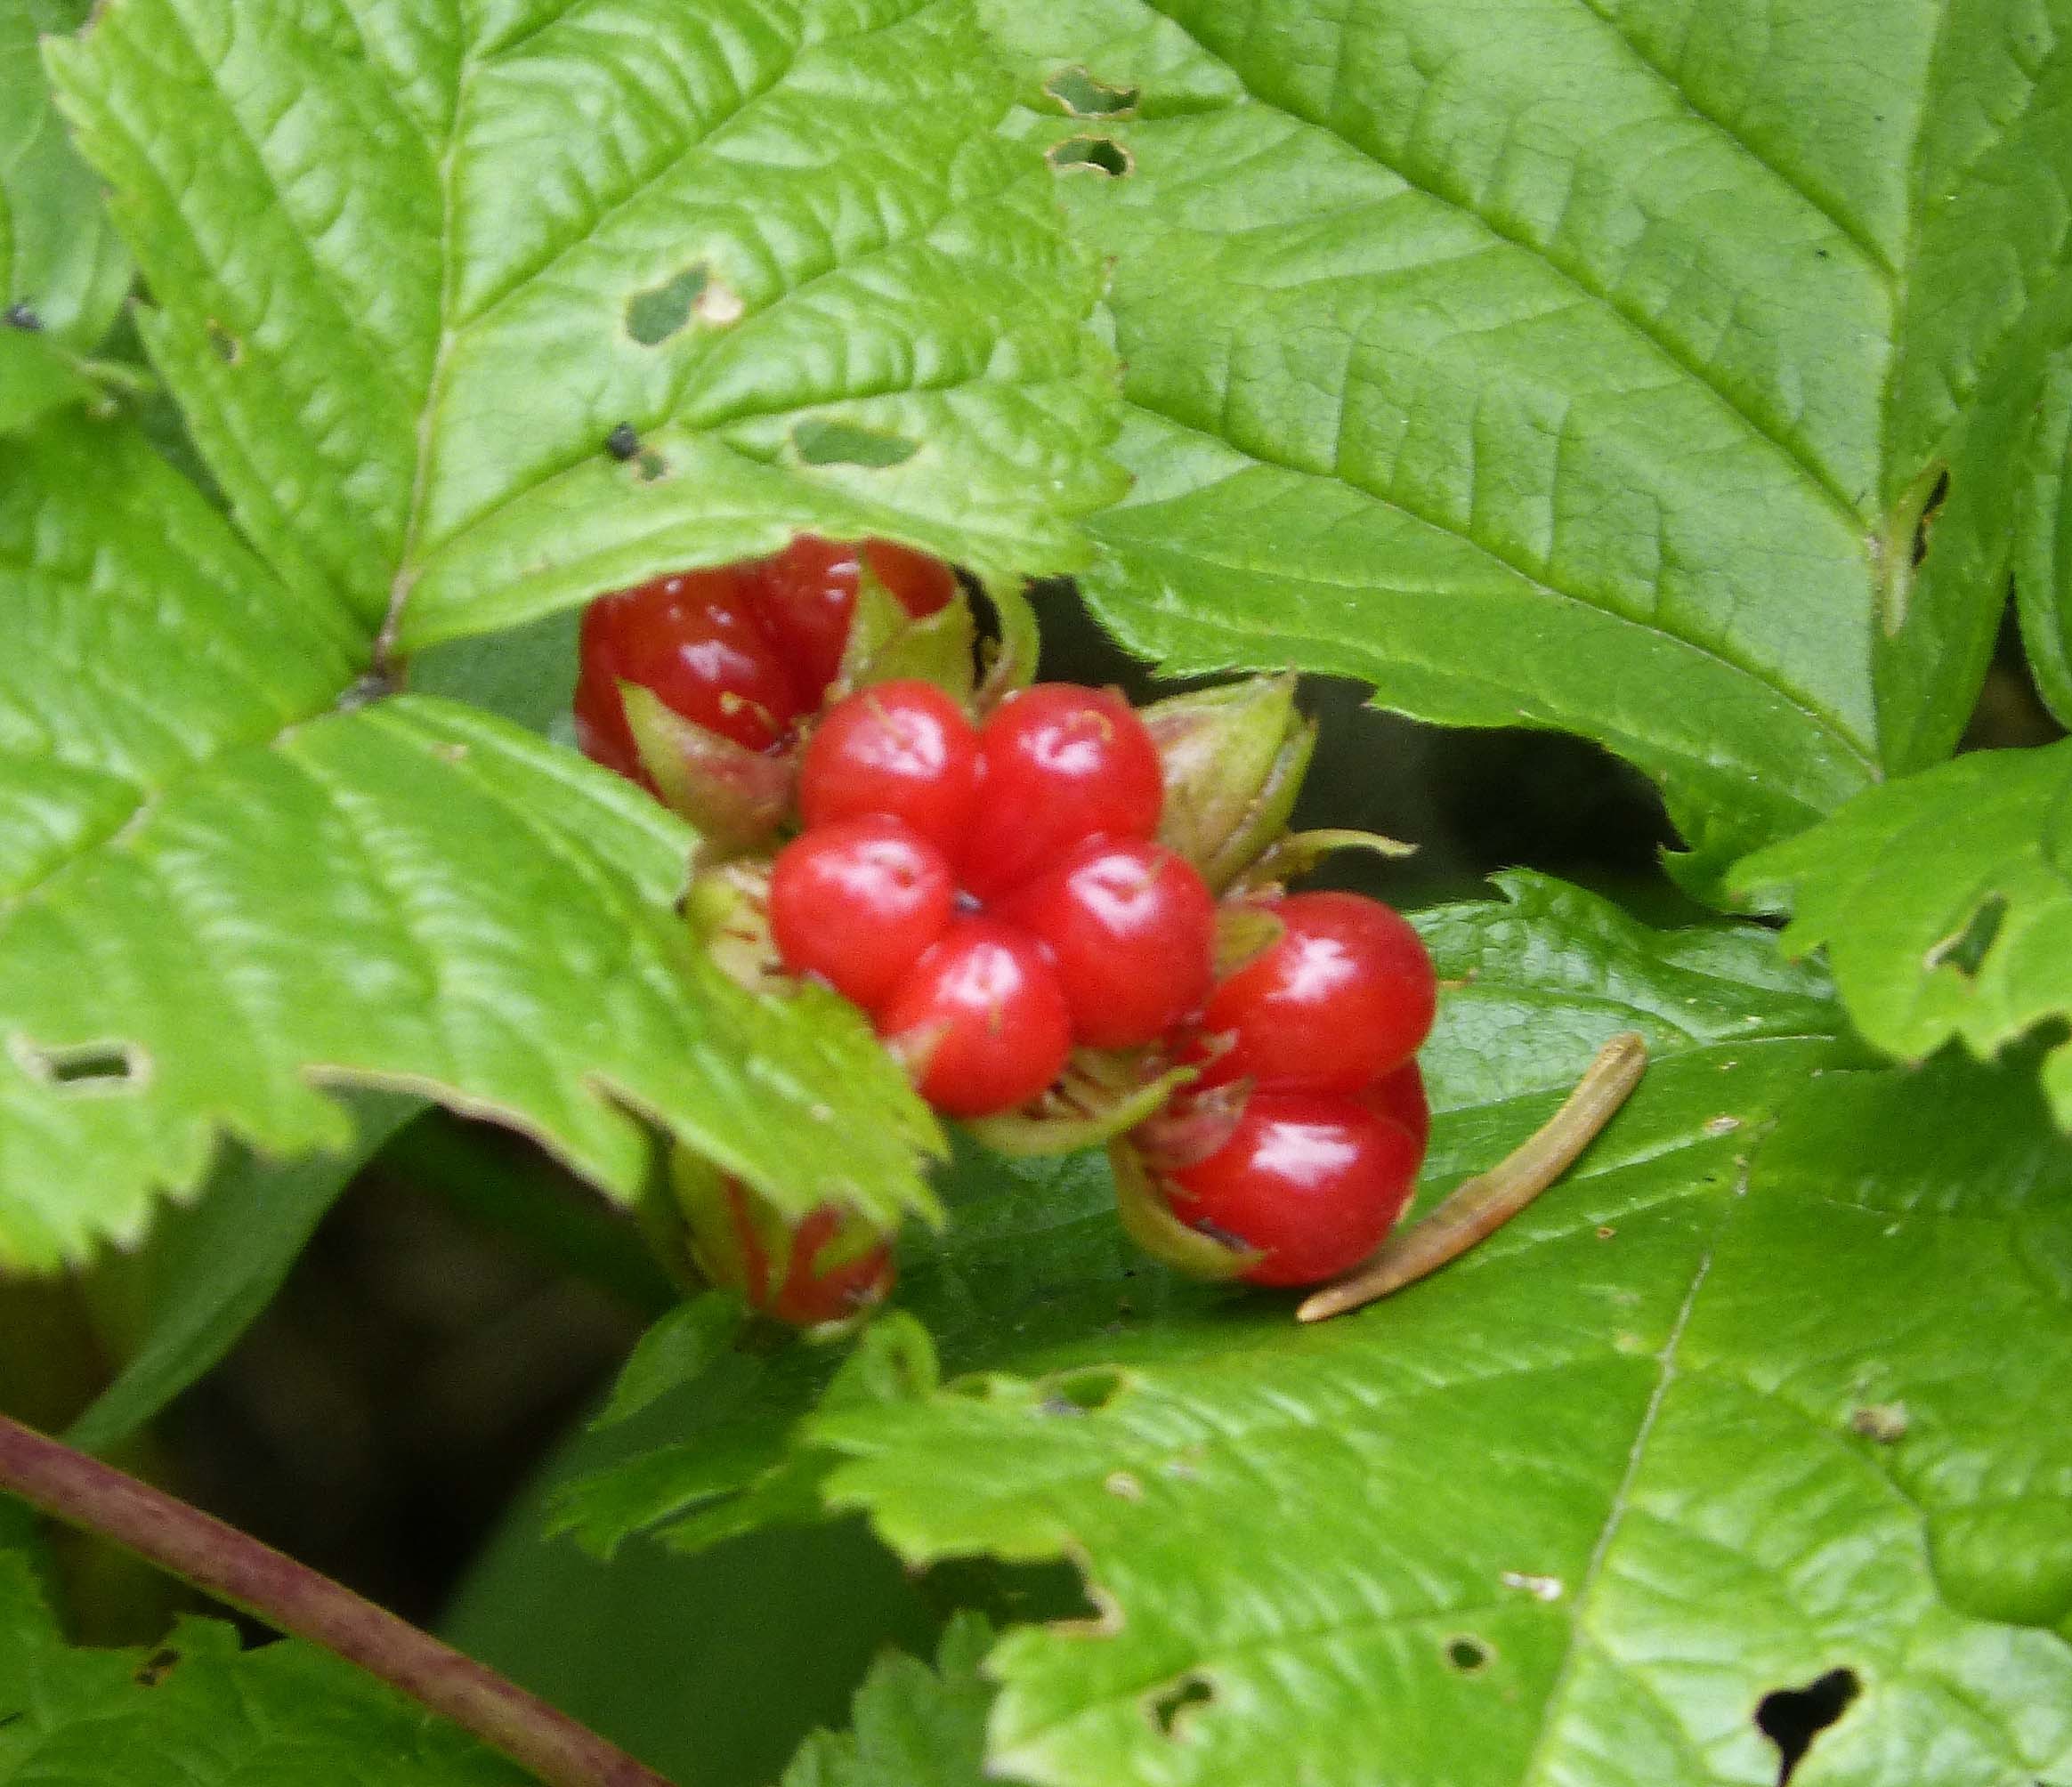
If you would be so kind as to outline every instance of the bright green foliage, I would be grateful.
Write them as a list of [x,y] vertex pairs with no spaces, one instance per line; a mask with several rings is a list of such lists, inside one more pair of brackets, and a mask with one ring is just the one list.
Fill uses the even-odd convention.
[[[1867,793],[1819,828],[1756,855],[1735,871],[1734,883],[1749,895],[1784,906],[1793,915],[1781,942],[1796,954],[1825,947],[1841,995],[1865,1038],[1890,1054],[1917,1062],[1955,1038],[1985,1058],[2043,1024],[2072,1016],[2072,741],[2043,748],[1974,754]],[[2060,1045],[2044,1059],[2044,1080],[2061,1123],[2072,1129],[2072,1046]]]
[[[2044,1414],[2072,1360],[2072,1167],[2019,1075],[1996,1080],[1959,1063],[1927,1077],[1830,1073],[1806,1090],[1806,1045],[1713,1043],[1659,1057],[1633,1103],[1571,1177],[1468,1259],[1391,1300],[1311,1330],[1267,1315],[1077,1348],[1072,1370],[967,1380],[927,1401],[822,1417],[813,1435],[853,1455],[828,1483],[836,1507],[863,1509],[911,1562],[968,1553],[1078,1562],[1100,1616],[1091,1624],[1016,1629],[988,1659],[1002,1686],[988,1754],[995,1772],[1041,1783],[1439,1781],[1633,1787],[1775,1781],[1781,1759],[1752,1718],[1764,1695],[1849,1670],[1861,1691],[1793,1779],[1800,1783],[2027,1787],[2072,1763],[2072,1652],[2052,1630],[2072,1614],[2072,1443]],[[1922,1318],[1960,1306],[1962,1324]]]
[[164,1219],[133,1274],[139,1330],[117,1377],[64,1435],[69,1444],[98,1451],[134,1433],[220,1362],[277,1292],[319,1222],[356,1173],[424,1105],[401,1095],[361,1093],[344,1100],[353,1130],[344,1148],[281,1161],[239,1153],[211,1177],[205,1197]]
[[220,520],[124,429],[79,422],[0,449],[0,562],[18,592],[12,648],[0,671],[0,1261],[46,1265],[140,1230],[156,1192],[192,1190],[207,1172],[222,1133],[277,1156],[345,1145],[352,1127],[321,1082],[413,1090],[527,1129],[603,1186],[629,1197],[648,1168],[647,1115],[791,1208],[840,1198],[886,1217],[932,1203],[914,1160],[935,1130],[856,1013],[824,992],[780,1001],[749,996],[709,966],[673,911],[690,840],[680,825],[632,787],[482,713],[417,696],[338,703],[355,665],[352,623],[323,601],[292,597],[235,543]]
[[0,10],[0,312],[22,305],[45,332],[72,350],[90,350],[104,336],[130,284],[130,259],[102,211],[94,179],[69,141],[49,97],[38,44],[39,34],[74,30],[88,11],[81,0],[12,0]]
[[0,326],[0,435],[27,429],[46,414],[87,403],[98,395],[97,388],[72,355],[48,336]]
[[[405,648],[500,627],[664,570],[772,552],[796,529],[893,536],[994,572],[1065,568],[1080,554],[1072,519],[1119,488],[1100,450],[1111,427],[1112,371],[1081,324],[1093,298],[1093,263],[1066,239],[1040,158],[992,132],[1010,96],[966,4],[945,0],[545,1],[489,7],[358,0],[254,8],[249,0],[113,0],[79,42],[52,53],[59,89],[160,306],[143,319],[149,347],[258,552],[297,588],[334,587],[369,622],[386,618]],[[622,464],[603,445],[619,424],[635,428],[646,449]],[[899,450],[829,451],[862,433]]]
[[2015,583],[2023,635],[2040,691],[2061,723],[2072,724],[2072,344],[2052,355],[2043,383],[2043,397],[2033,408],[2024,450],[2012,470],[2022,485],[2019,506]]
[[115,1651],[75,1649],[62,1641],[20,1555],[0,1552],[0,1783],[8,1787],[135,1787],[146,1783],[196,1787],[522,1787],[532,1777],[327,1653],[289,1642],[241,1653],[236,1630],[217,1621],[182,1620],[158,1649]]
[[821,1733],[810,1739],[784,1776],[781,1787],[982,1787],[985,1727],[993,1689],[979,1676],[978,1666],[993,1637],[987,1622],[975,1614],[963,1614],[944,1632],[934,1670],[912,1658],[894,1654],[875,1665],[856,1696],[853,1730],[838,1734]]
[[[1766,934],[1744,926],[1652,932],[1596,897],[1537,876],[1506,877],[1507,899],[1438,909],[1417,916],[1447,990],[1437,1031],[1421,1055],[1437,1118],[1426,1197],[1501,1155],[1549,1114],[1598,1047],[1617,1029],[1641,1029],[1655,1055],[1650,1092],[1675,1075],[1685,1094],[1625,1153],[1665,1157],[1639,1172],[1648,1195],[1725,1170],[1747,1126],[1712,1136],[1704,1125],[1740,1110],[1760,1116],[1826,1053],[1836,1018],[1819,976],[1779,961]],[[944,1189],[953,1218],[942,1236],[913,1235],[902,1245],[901,1302],[927,1322],[947,1371],[1028,1370],[1156,1355],[1190,1364],[1230,1345],[1256,1350],[1262,1371],[1297,1338],[1283,1302],[1252,1291],[1189,1283],[1137,1253],[1119,1231],[1105,1162],[1097,1153],[1058,1162],[1010,1162],[967,1148]],[[599,1550],[659,1522],[671,1544],[696,1548],[753,1524],[811,1516],[826,1460],[781,1455],[786,1430],[827,1381],[832,1361],[796,1354],[770,1362],[731,1354],[715,1365],[684,1408],[684,1437],[575,1485],[563,1498],[560,1522]],[[905,1370],[844,1373],[862,1427],[876,1408],[911,1400],[932,1387],[933,1373],[912,1363],[911,1347],[879,1349]],[[1492,1337],[1509,1328],[1490,1315]]]
[[[1137,485],[1095,529],[1106,551],[1087,587],[1125,642],[1180,670],[1296,664],[1364,678],[1384,705],[1452,724],[1552,725],[1596,736],[1661,780],[1704,879],[1738,851],[1801,828],[1886,769],[1932,761],[1954,741],[1979,683],[2004,583],[2010,497],[2000,460],[2017,446],[2068,282],[2072,114],[2063,0],[1945,7],[1929,1],[1780,9],[1763,0],[1622,5],[1530,0],[1493,10],[1437,0],[1081,1],[1067,9],[991,8],[1037,117],[1062,110],[1041,77],[1069,68],[1143,90],[1139,119],[1041,125],[1042,135],[1105,133],[1130,159],[1120,179],[1080,166],[1060,177],[1077,221],[1107,254],[1129,415],[1120,450]],[[1915,576],[1914,523],[1946,464],[1953,477],[1935,550]]]

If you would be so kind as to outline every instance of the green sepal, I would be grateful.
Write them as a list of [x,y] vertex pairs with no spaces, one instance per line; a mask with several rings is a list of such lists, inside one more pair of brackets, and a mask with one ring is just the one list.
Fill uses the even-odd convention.
[[713,861],[749,851],[768,841],[789,809],[797,764],[791,752],[772,755],[753,751],[678,715],[644,686],[622,681],[619,685],[625,714],[643,768],[667,806],[700,831],[699,856]]
[[1316,741],[1316,726],[1300,715],[1295,701],[1297,677],[1286,673],[1183,693],[1147,706],[1141,716],[1160,753],[1166,795],[1159,840],[1196,866],[1212,890],[1221,891],[1254,862],[1283,831],[1299,795]]
[[762,859],[741,859],[703,869],[692,879],[682,906],[684,918],[700,947],[731,980],[754,992],[777,992],[795,985],[784,974],[771,928],[768,910],[770,864]]
[[1417,845],[1379,834],[1350,829],[1323,829],[1282,836],[1242,876],[1242,885],[1248,890],[1282,884],[1310,872],[1327,856],[1341,850],[1361,849],[1387,859],[1398,860],[1416,854]]
[[1111,1141],[1107,1150],[1114,1181],[1118,1217],[1125,1232],[1142,1250],[1190,1278],[1212,1282],[1237,1279],[1262,1257],[1257,1250],[1236,1247],[1183,1223],[1172,1211],[1135,1144],[1126,1135]]
[[982,711],[988,711],[1009,694],[1030,685],[1036,678],[1040,653],[1040,629],[1036,613],[1021,580],[995,578],[985,579],[982,586],[995,616],[998,636],[990,645],[990,655],[978,691],[977,704]]
[[892,680],[919,680],[933,684],[960,703],[970,704],[974,696],[976,628],[968,602],[962,593],[935,614],[916,619],[871,572],[867,562],[861,566],[857,595],[840,671],[830,694],[836,697]]
[[1178,1089],[1196,1077],[1192,1067],[1173,1067],[1148,1080],[1143,1079],[1147,1059],[1141,1055],[1082,1049],[1075,1052],[1060,1079],[1032,1103],[1017,1109],[966,1121],[964,1128],[981,1144],[996,1153],[1022,1158],[1069,1153],[1105,1144],[1155,1116]]

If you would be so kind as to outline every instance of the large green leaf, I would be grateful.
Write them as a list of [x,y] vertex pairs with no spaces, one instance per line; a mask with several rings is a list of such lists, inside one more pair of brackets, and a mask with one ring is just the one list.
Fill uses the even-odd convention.
[[[1752,897],[1785,906],[1793,915],[1781,942],[1795,954],[1825,948],[1842,996],[1865,1038],[1890,1054],[1916,1062],[1955,1038],[1983,1058],[2037,1028],[2072,1018],[2072,740],[2037,749],[1978,753],[1867,793],[1814,830],[1758,854],[1736,869],[1733,884]],[[2072,1044],[2061,1043],[2044,1059],[2043,1078],[2061,1123],[2072,1129]]]
[[198,1185],[226,1133],[263,1155],[344,1147],[352,1125],[322,1086],[363,1084],[419,1093],[528,1130],[603,1187],[630,1196],[646,1175],[650,1117],[792,1209],[837,1196],[887,1218],[932,1201],[916,1166],[935,1127],[856,1014],[830,994],[755,998],[712,969],[674,913],[691,839],[681,825],[631,786],[500,721],[449,703],[355,684],[356,629],[327,599],[291,596],[238,544],[197,495],[124,428],[78,421],[0,448],[0,570],[12,591],[14,630],[0,690],[0,1262],[47,1265],[139,1231],[156,1193]]
[[[1768,1698],[1828,1682],[1842,1716],[1791,1776],[1799,1787],[2024,1787],[2072,1767],[2071,1646],[2072,1516],[2072,1437],[2047,1414],[2072,1356],[2072,1165],[2022,1075],[1994,1082],[1960,1061],[1927,1076],[1831,1073],[1808,1086],[1805,1052],[1718,1044],[1663,1061],[1574,1178],[1465,1262],[1380,1306],[1313,1330],[1262,1316],[1143,1346],[1129,1336],[1081,1347],[1072,1370],[968,1379],[930,1398],[821,1417],[814,1435],[851,1456],[828,1486],[914,1563],[970,1553],[1078,1563],[1100,1617],[1011,1631],[987,1662],[1003,1690],[989,1729],[991,1773],[1043,1783],[1536,1783],[1681,1787],[1777,1781],[1785,1761],[1757,1718]],[[1798,1087],[1780,1130],[1765,1144],[1750,1133]]]
[[74,350],[91,350],[109,329],[130,283],[130,259],[105,215],[93,176],[71,147],[51,101],[38,46],[38,34],[73,30],[88,10],[82,0],[11,0],[0,12],[0,311],[14,311]]
[[130,1787],[178,1782],[185,1787],[522,1787],[530,1775],[322,1650],[280,1642],[245,1653],[232,1627],[215,1621],[183,1620],[156,1650],[77,1650],[63,1643],[20,1555],[0,1552],[0,1783],[11,1787]]
[[[1706,1135],[1703,1125],[1741,1110],[1764,1112],[1825,1052],[1836,1017],[1818,976],[1780,961],[1767,934],[1744,926],[1652,932],[1599,899],[1540,877],[1505,877],[1507,899],[1437,909],[1416,917],[1449,990],[1423,1059],[1437,1119],[1425,1198],[1501,1154],[1546,1116],[1606,1036],[1623,1027],[1642,1030],[1655,1054],[1652,1095],[1674,1075],[1684,1091],[1629,1152],[1668,1150],[1666,1168],[1701,1178],[1737,1145],[1734,1134]],[[1190,1283],[1135,1252],[1120,1230],[1105,1161],[1097,1153],[1057,1162],[1005,1161],[967,1144],[943,1189],[952,1218],[942,1235],[911,1234],[902,1249],[902,1305],[925,1320],[951,1372],[1106,1361],[1117,1349],[1187,1361],[1228,1343],[1278,1347],[1290,1337],[1285,1306],[1254,1292]],[[658,1523],[670,1544],[695,1548],[765,1522],[815,1517],[828,1458],[783,1451],[787,1432],[827,1384],[838,1361],[824,1348],[796,1348],[777,1356],[728,1353],[676,1403],[680,1437],[570,1487],[558,1520],[598,1550]],[[896,1333],[869,1357],[846,1363],[836,1392],[864,1410],[925,1389],[931,1379]]]
[[[1092,263],[1068,242],[1037,153],[994,133],[1009,93],[964,0],[583,0],[396,5],[384,0],[112,0],[78,42],[51,53],[60,93],[151,285],[145,338],[255,546],[292,584],[335,587],[407,648],[509,624],[663,569],[771,552],[796,529],[895,536],[987,570],[1067,567],[1081,554],[1072,517],[1111,497],[1112,372],[1082,323],[1094,295]],[[605,446],[621,424],[647,449],[622,463]]]
[[2023,636],[2040,691],[2060,721],[2072,726],[2072,343],[2052,356],[2042,384],[2042,398],[2034,405],[2025,449],[2013,469],[2020,483],[2015,582]]
[[[1032,130],[1054,142],[1075,220],[1114,265],[1110,296],[1127,382],[1121,455],[1137,483],[1094,528],[1105,552],[1085,586],[1123,643],[1179,670],[1297,664],[1368,680],[1384,705],[1453,724],[1556,726],[1596,736],[1659,779],[1704,876],[1736,852],[1798,829],[1884,772],[1934,760],[1955,740],[1984,668],[2008,568],[2008,457],[2019,445],[2068,294],[2072,70],[2065,0],[1858,0],[1781,11],[1761,0],[1520,0],[1493,10],[1440,0],[1079,0],[1064,8],[987,7],[1024,79]],[[1918,573],[1914,528],[1947,468],[1949,491]],[[1121,117],[1072,84],[1075,69],[1121,92]]]

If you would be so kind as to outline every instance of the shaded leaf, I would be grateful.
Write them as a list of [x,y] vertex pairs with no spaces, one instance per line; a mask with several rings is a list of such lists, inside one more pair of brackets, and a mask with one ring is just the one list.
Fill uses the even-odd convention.
[[[83,38],[52,53],[60,93],[151,285],[146,340],[255,547],[293,585],[335,587],[408,649],[515,623],[666,570],[771,553],[797,530],[891,536],[992,572],[1069,567],[1082,553],[1072,519],[1118,488],[1101,451],[1113,409],[1109,363],[1084,328],[1095,270],[1064,236],[1040,156],[994,133],[1010,92],[960,0],[788,0],[746,9],[717,0],[550,0],[480,11],[446,0],[401,12],[360,0],[266,5],[259,29],[247,0],[112,0]],[[605,443],[625,426],[646,449],[625,463]],[[868,437],[902,450],[816,450]]]
[[458,1731],[321,1650],[288,1641],[242,1652],[235,1629],[213,1621],[182,1620],[159,1647],[121,1651],[76,1649],[61,1641],[21,1557],[0,1553],[0,1781],[28,1787],[137,1787],[137,1783],[181,1781],[184,1787],[306,1787],[318,1781],[344,1787],[521,1787],[532,1777]]
[[[2072,740],[2037,749],[1977,753],[1867,793],[1817,829],[1754,856],[1734,871],[1733,885],[1793,915],[1781,942],[1794,954],[1824,949],[1852,1018],[1868,1040],[1887,1053],[1918,1062],[1954,1038],[1984,1058],[2037,1028],[2072,1017]],[[2044,1058],[2043,1078],[2061,1124],[2072,1129],[2072,1046],[2060,1046]]]

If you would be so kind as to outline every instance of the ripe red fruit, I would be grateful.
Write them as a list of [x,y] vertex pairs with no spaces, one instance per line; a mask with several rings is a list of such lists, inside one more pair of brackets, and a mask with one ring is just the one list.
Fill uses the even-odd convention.
[[1142,721],[1116,691],[1039,683],[1008,699],[989,717],[980,734],[983,792],[959,863],[965,885],[983,899],[1021,885],[1090,835],[1149,838],[1156,830],[1162,802],[1162,777],[1158,753]]
[[954,920],[942,939],[925,953],[879,1009],[879,1031],[890,1047],[911,1064],[922,1096],[939,1111],[958,1118],[988,1115],[1028,1103],[1057,1079],[1072,1045],[1070,1016],[1056,976],[1041,945],[1024,931],[992,918],[968,918]]
[[1201,1083],[1214,1086],[1248,1076],[1263,1087],[1351,1094],[1410,1059],[1429,1032],[1436,1008],[1436,978],[1429,958],[1413,927],[1391,908],[1352,894],[1321,892],[1288,895],[1270,909],[1286,928],[1278,941],[1215,988],[1200,1024],[1206,1058]]
[[801,534],[784,551],[759,564],[759,597],[763,623],[801,688],[807,707],[816,705],[840,669],[853,616],[862,562],[913,617],[922,618],[946,606],[957,589],[953,572],[943,562],[888,542],[838,543]]
[[875,1009],[946,930],[952,917],[956,887],[942,853],[898,819],[874,814],[814,828],[789,844],[773,860],[768,906],[773,933],[784,966],[794,974],[816,974],[860,1007]]
[[865,813],[894,814],[946,852],[957,848],[969,823],[980,781],[978,733],[958,704],[931,683],[903,680],[878,684],[846,698],[828,711],[813,735],[801,765],[798,796],[805,825],[815,828]]
[[1374,1114],[1400,1125],[1411,1133],[1421,1151],[1429,1144],[1431,1125],[1430,1109],[1419,1063],[1414,1059],[1385,1074],[1356,1095],[1357,1101]]
[[896,1274],[890,1244],[885,1241],[823,1268],[815,1263],[823,1248],[837,1241],[844,1225],[844,1213],[833,1205],[822,1205],[800,1220],[793,1233],[780,1277],[773,1273],[773,1263],[748,1208],[743,1187],[730,1180],[724,1189],[748,1282],[741,1288],[751,1306],[786,1322],[801,1327],[844,1320],[882,1300],[891,1290]]
[[1048,946],[1079,1041],[1098,1047],[1127,1047],[1153,1041],[1199,1005],[1210,987],[1216,918],[1213,897],[1193,866],[1162,845],[1137,838],[1089,838],[1056,867],[1010,893],[994,909],[998,916],[1031,932]]
[[575,707],[579,739],[587,755],[640,780],[637,748],[627,723],[618,684],[622,681],[645,686],[678,715],[755,751],[772,748],[802,709],[797,689],[753,612],[753,582],[740,567],[673,575],[597,599],[586,611],[581,627],[580,668]]
[[1331,1279],[1361,1263],[1379,1246],[1411,1198],[1422,1151],[1409,1131],[1344,1097],[1304,1092],[1265,1091],[1251,1093],[1231,1139],[1216,1153],[1169,1177],[1171,1209],[1182,1220],[1261,1250],[1266,1257],[1242,1274],[1250,1282],[1272,1286],[1307,1285]]

